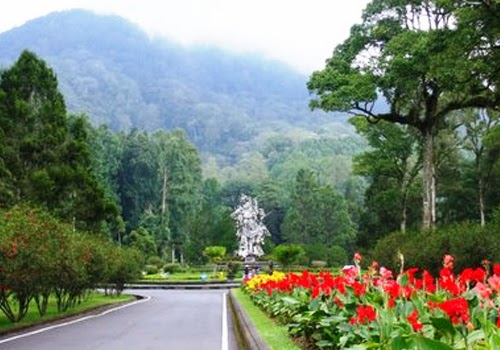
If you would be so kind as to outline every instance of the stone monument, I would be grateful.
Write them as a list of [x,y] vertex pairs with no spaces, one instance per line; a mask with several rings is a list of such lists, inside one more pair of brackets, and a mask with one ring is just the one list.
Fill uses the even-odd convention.
[[255,262],[256,258],[264,255],[262,248],[265,236],[270,236],[269,232],[263,223],[263,220],[265,216],[263,209],[259,208],[256,200],[242,193],[240,200],[240,204],[231,215],[234,220],[235,218],[237,225],[237,235],[239,239],[239,248],[237,252],[237,255],[244,258],[246,263]]

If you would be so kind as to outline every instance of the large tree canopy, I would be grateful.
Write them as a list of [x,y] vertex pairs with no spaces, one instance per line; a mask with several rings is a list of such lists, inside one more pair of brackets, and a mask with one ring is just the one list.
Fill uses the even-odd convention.
[[438,133],[450,123],[451,112],[469,107],[483,108],[500,106],[500,93],[497,86],[500,67],[498,33],[498,21],[492,13],[498,13],[500,5],[491,1],[468,2],[449,0],[373,0],[363,12],[363,23],[352,27],[350,36],[345,42],[338,46],[322,71],[313,72],[307,87],[315,96],[311,102],[311,107],[331,111],[345,111],[362,115],[374,122],[381,120],[409,125],[420,131],[424,139],[423,184],[423,228],[431,227],[435,221],[435,184],[434,139]]
[[53,213],[67,221],[71,221],[81,229],[98,229],[100,221],[117,216],[117,209],[113,202],[105,198],[103,190],[90,169],[90,153],[83,119],[79,117],[68,119],[63,96],[59,91],[57,79],[54,73],[44,61],[31,52],[25,50],[14,65],[0,74],[0,205],[8,206],[28,201],[47,208]]

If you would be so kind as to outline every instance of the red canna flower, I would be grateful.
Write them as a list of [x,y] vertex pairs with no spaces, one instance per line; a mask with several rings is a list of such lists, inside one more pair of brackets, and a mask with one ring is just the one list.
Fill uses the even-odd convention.
[[366,306],[361,305],[356,308],[357,313],[357,322],[360,323],[366,323],[377,320],[376,319],[376,313],[372,306],[368,305]]
[[356,281],[354,281],[351,285],[351,286],[353,289],[355,295],[358,296],[364,295],[366,292],[366,285],[364,284],[362,284]]
[[493,267],[493,273],[498,276],[500,276],[500,264],[494,264]]
[[408,321],[411,325],[414,331],[416,332],[420,331],[423,327],[423,325],[418,319],[418,311],[416,310],[414,310],[407,318]]
[[362,259],[362,257],[360,253],[357,252],[354,254],[354,258],[353,259],[356,264],[359,264]]
[[445,301],[437,306],[446,313],[452,322],[453,324],[457,324],[461,321],[466,325],[469,321],[469,316],[467,300],[463,298],[458,298],[446,301]]

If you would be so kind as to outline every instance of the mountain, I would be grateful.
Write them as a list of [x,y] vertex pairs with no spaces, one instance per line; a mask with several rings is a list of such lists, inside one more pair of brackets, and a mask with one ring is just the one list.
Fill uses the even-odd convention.
[[0,67],[5,68],[14,62],[24,49],[29,49],[45,60],[55,71],[69,111],[87,114],[95,124],[107,123],[113,130],[125,130],[135,127],[149,130],[183,128],[202,152],[217,153],[228,161],[256,146],[256,142],[270,135],[282,134],[307,135],[320,132],[337,136],[352,133],[351,129],[346,123],[322,112],[311,112],[308,108],[307,77],[282,63],[253,54],[236,54],[212,47],[185,47],[163,38],[151,38],[136,25],[118,16],[99,15],[83,9],[53,13],[28,22],[22,26],[0,34]]

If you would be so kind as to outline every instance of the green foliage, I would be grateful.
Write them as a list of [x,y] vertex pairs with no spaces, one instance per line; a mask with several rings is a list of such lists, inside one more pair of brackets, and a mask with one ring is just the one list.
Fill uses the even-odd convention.
[[[498,29],[484,28],[485,22],[497,23],[487,11],[498,10],[498,5],[486,1],[475,6],[445,1],[435,1],[425,2],[372,0],[363,13],[363,22],[352,27],[350,37],[337,47],[323,70],[314,72],[308,83],[309,90],[315,95],[310,104],[312,108],[318,108],[328,111],[345,111],[361,115],[371,122],[385,121],[413,127],[420,133],[424,144],[422,180],[423,205],[422,228],[429,228],[434,225],[436,208],[435,168],[438,161],[436,154],[436,137],[450,126],[455,125],[454,112],[472,107],[481,108],[496,108],[500,103],[500,96],[497,89],[484,86],[497,86],[500,61],[497,51],[490,48],[497,46]],[[475,55],[480,46],[486,48],[482,55]],[[474,22],[473,28],[468,27]]]
[[166,273],[172,274],[180,271],[181,267],[180,264],[174,263],[168,263],[163,266],[163,271]]
[[483,227],[476,223],[469,223],[465,222],[438,228],[433,231],[411,232],[404,233],[398,232],[393,233],[381,239],[371,253],[372,257],[381,264],[396,271],[401,268],[400,264],[399,253],[403,254],[406,268],[419,265],[435,274],[441,269],[441,257],[445,254],[450,254],[457,257],[454,264],[456,269],[461,271],[466,267],[477,267],[482,266],[484,260],[495,261],[500,260],[499,247],[499,227],[497,223],[492,222]]
[[151,234],[145,229],[140,227],[131,232],[126,238],[126,243],[131,247],[136,249],[141,252],[148,262],[148,264],[152,264],[156,265],[158,264],[151,263],[149,259],[160,259],[159,268],[162,265],[161,260],[157,255],[157,246],[155,241]]
[[155,266],[159,269],[161,269],[163,265],[163,261],[160,257],[156,256],[151,256],[146,260],[146,264],[150,265],[154,265]]
[[158,273],[159,271],[158,267],[155,265],[145,265],[144,270],[147,276],[148,275],[153,275]]
[[32,52],[24,51],[12,67],[2,72],[0,76],[0,136],[1,159],[0,164],[0,180],[3,184],[0,188],[3,192],[0,196],[1,203],[8,206],[27,201],[49,209],[52,213],[81,229],[97,231],[101,221],[115,217],[117,213],[116,203],[106,198],[102,189],[90,169],[90,153],[88,148],[85,121],[79,117],[68,119],[62,94],[59,92],[57,79],[52,69]]
[[109,256],[110,262],[108,282],[112,284],[117,294],[121,294],[121,293],[125,287],[125,283],[136,280],[141,276],[142,266],[142,257],[138,251],[134,249],[126,247],[121,247],[123,248],[113,250]]
[[285,266],[289,266],[297,262],[301,256],[305,254],[304,248],[302,246],[295,244],[282,244],[275,247],[272,253],[276,260]]
[[203,250],[203,254],[209,258],[212,262],[221,262],[224,257],[226,253],[226,248],[222,246],[208,246]]
[[[309,245],[310,244],[321,244],[328,248],[334,245],[342,246],[345,250],[350,249],[355,237],[355,230],[348,213],[347,208],[343,199],[338,193],[329,186],[321,186],[318,181],[315,173],[309,170],[301,170],[297,175],[294,191],[292,193],[290,206],[286,214],[283,228],[285,240],[290,243]],[[314,256],[313,259],[325,259],[325,256]]]
[[54,295],[58,310],[63,311],[75,306],[76,302],[89,290],[100,284],[117,283],[117,286],[123,288],[123,284],[136,278],[140,273],[140,257],[136,251],[119,249],[107,240],[75,232],[71,226],[62,223],[42,209],[33,209],[27,206],[16,206],[0,214],[0,310],[13,322],[18,322],[27,314],[31,299],[35,299],[40,315],[46,314],[49,296]]

